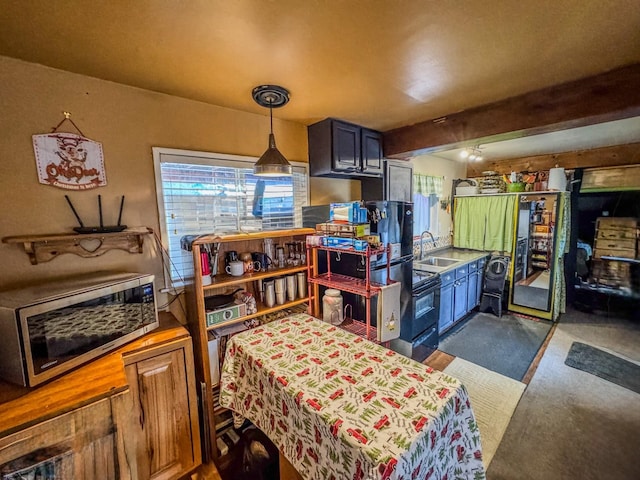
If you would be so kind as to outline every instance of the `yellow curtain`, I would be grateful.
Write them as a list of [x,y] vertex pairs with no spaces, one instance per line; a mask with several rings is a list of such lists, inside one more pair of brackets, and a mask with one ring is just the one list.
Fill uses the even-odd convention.
[[514,194],[489,196],[456,197],[454,215],[454,247],[486,251],[498,251],[511,252],[513,243],[514,223],[514,215],[517,198]]

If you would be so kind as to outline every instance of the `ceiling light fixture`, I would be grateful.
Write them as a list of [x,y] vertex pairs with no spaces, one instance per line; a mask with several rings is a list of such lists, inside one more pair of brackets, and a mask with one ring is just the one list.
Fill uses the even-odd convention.
[[260,176],[287,176],[292,174],[292,166],[279,151],[276,146],[275,139],[273,132],[273,122],[272,109],[281,107],[289,102],[289,92],[285,88],[275,85],[261,85],[253,89],[252,95],[255,102],[264,107],[268,107],[270,112],[270,123],[269,146],[254,166],[254,174]]
[[460,153],[460,157],[463,159],[467,159],[471,161],[479,162],[483,160],[482,152],[479,145],[472,147],[463,149]]

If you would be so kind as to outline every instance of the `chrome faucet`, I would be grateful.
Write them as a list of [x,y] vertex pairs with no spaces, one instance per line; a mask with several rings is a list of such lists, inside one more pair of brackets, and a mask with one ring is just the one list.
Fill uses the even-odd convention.
[[432,243],[435,245],[435,240],[432,234],[428,231],[423,231],[420,236],[420,253],[419,260],[422,260],[423,258],[423,238],[425,234],[428,234],[431,238]]

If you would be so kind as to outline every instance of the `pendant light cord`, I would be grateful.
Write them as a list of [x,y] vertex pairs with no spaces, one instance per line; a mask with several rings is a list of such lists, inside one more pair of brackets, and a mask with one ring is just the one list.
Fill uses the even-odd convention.
[[273,126],[272,107],[272,100],[270,97],[269,101],[270,117],[270,133],[273,134]]

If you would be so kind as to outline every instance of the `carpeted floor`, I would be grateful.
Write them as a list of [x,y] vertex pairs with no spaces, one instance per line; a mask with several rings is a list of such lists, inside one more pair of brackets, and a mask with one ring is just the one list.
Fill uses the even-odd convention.
[[610,318],[572,311],[562,316],[548,347],[512,418],[488,471],[487,478],[494,480],[528,480],[571,479],[598,480],[603,479],[630,480],[639,478],[638,453],[640,446],[640,395],[589,373],[567,366],[564,362],[573,342],[579,341],[625,357],[636,362],[640,360],[640,323],[636,321]]
[[451,355],[461,358],[518,381],[522,380],[552,326],[552,322],[543,320],[537,321],[524,318],[509,314],[504,314],[498,317],[490,313],[476,313],[473,317],[444,335],[440,340],[438,349]]
[[480,431],[484,466],[488,468],[526,386],[522,383],[489,370],[460,358],[455,358],[443,371],[448,374],[460,380],[468,391],[475,417]]

